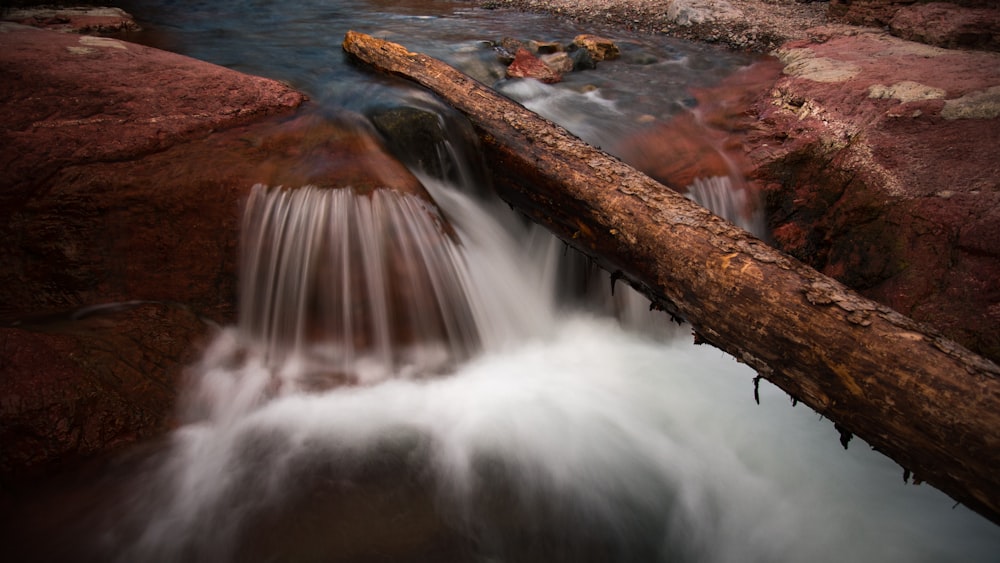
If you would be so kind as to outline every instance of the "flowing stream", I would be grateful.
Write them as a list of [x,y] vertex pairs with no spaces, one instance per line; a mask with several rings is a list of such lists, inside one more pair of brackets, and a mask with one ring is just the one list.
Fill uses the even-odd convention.
[[[150,30],[142,40],[240,70],[287,80],[325,108],[369,114],[389,106],[433,108],[448,125],[434,174],[413,166],[434,202],[384,189],[365,196],[349,190],[256,186],[247,202],[242,253],[240,324],[223,330],[194,370],[176,432],[133,468],[107,510],[79,524],[88,546],[66,548],[83,559],[129,561],[650,561],[908,561],[998,561],[999,529],[930,487],[903,483],[903,470],[856,439],[844,452],[832,424],[762,381],[759,406],[754,400],[753,372],[714,348],[694,346],[686,327],[673,325],[629,289],[619,286],[489,194],[465,125],[425,93],[347,65],[338,45],[349,28],[376,34],[447,60],[597,144],[614,142],[645,114],[661,118],[690,109],[689,86],[710,85],[751,58],[678,41],[616,33],[626,57],[575,75],[559,86],[502,81],[492,48],[483,42],[509,36],[566,41],[587,30],[541,16],[473,9],[463,2],[297,1],[190,2],[161,0],[128,7]],[[703,179],[702,202],[724,215],[742,204],[720,179]]]

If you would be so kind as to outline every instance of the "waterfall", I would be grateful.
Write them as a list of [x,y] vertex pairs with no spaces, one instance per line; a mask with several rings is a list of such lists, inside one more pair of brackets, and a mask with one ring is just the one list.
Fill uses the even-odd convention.
[[[12,533],[30,528],[24,560],[123,563],[309,561],[354,563],[717,562],[995,562],[1000,551],[998,528],[932,488],[903,483],[901,468],[855,439],[845,452],[833,425],[765,381],[754,387],[755,372],[714,348],[691,345],[689,327],[674,325],[635,292],[495,199],[475,159],[481,156],[431,95],[380,73],[364,72],[339,55],[345,30],[362,28],[455,63],[484,80],[499,78],[490,42],[504,37],[569,38],[596,30],[534,13],[474,9],[462,2],[256,2],[239,11],[226,2],[143,2],[150,29],[190,56],[288,82],[305,91],[323,115],[351,111],[368,117],[380,136],[391,133],[374,122],[373,111],[403,106],[429,112],[425,122],[443,135],[413,138],[409,125],[387,143],[418,177],[427,194],[305,186],[317,171],[364,164],[353,156],[328,160],[330,146],[370,149],[374,142],[326,143],[332,129],[312,129],[302,154],[310,159],[289,174],[263,177],[247,198],[241,238],[239,324],[222,328],[187,374],[174,431],[96,469],[102,477],[30,502],[38,506]],[[494,86],[597,146],[610,147],[648,121],[691,110],[690,89],[708,86],[748,61],[747,55],[677,41],[665,35],[617,33],[626,56],[592,71],[572,73],[558,86],[509,79]],[[735,176],[723,173],[687,185],[687,196],[755,233],[760,227]]]
[[244,215],[241,278],[241,329],[263,347],[271,363],[291,363],[310,373],[374,382],[400,369],[418,373],[443,369],[448,362],[466,358],[480,347],[480,332],[474,310],[470,307],[468,273],[456,242],[448,235],[438,212],[419,197],[382,188],[361,196],[351,189],[321,189],[311,186],[294,189],[270,189],[258,184],[251,192]]
[[[570,291],[574,268],[589,267],[554,238],[527,224],[504,206],[441,179],[420,175],[432,201],[388,190],[253,188],[245,210],[240,324],[222,332],[193,371],[180,427],[135,481],[143,483],[124,506],[115,506],[116,524],[103,537],[103,558],[121,561],[244,561],[248,560],[593,562],[676,561],[936,561],[943,556],[932,535],[874,525],[885,520],[898,468],[864,450],[845,461],[830,427],[801,409],[760,410],[751,398],[752,373],[721,354],[629,321],[620,300],[642,299],[619,288],[612,299],[606,275],[583,291]],[[847,502],[846,483],[814,470],[815,463],[839,465],[843,480],[870,481],[874,463],[884,475],[882,485],[867,487]],[[786,403],[776,387],[761,388],[762,403]],[[826,446],[815,444],[821,428],[830,432]]]

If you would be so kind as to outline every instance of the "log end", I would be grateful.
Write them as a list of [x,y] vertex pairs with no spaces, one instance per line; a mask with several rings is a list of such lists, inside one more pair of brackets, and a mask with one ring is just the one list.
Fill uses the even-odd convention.
[[364,61],[383,60],[404,60],[417,56],[417,54],[409,51],[401,45],[358,32],[349,29],[345,36],[342,47],[345,52]]

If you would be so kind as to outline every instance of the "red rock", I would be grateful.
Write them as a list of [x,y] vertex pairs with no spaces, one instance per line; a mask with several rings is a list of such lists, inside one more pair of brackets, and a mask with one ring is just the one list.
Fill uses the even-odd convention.
[[252,182],[235,162],[226,170],[201,148],[202,165],[163,158],[190,150],[176,147],[222,129],[295,109],[305,98],[278,82],[250,76],[185,57],[111,39],[52,32],[5,23],[0,37],[0,121],[7,132],[0,141],[0,171],[0,230],[9,243],[0,247],[4,263],[0,275],[7,290],[0,301],[0,314],[65,309],[96,302],[149,298],[186,301],[191,298],[211,316],[225,315],[232,285],[219,274],[179,268],[200,256],[221,266],[235,246],[233,233],[219,236],[220,227],[236,228],[236,201]]
[[947,48],[969,48],[1000,51],[1000,8],[968,8],[941,2],[923,3],[901,8],[894,13],[888,25],[891,33],[902,38]]
[[6,174],[0,207],[10,210],[34,182],[62,167],[81,162],[121,160],[164,149],[176,143],[271,114],[286,112],[302,103],[304,96],[275,81],[254,77],[189,58],[109,38],[63,34],[3,23],[5,33],[0,33],[0,121],[10,133],[2,140],[0,165]]
[[666,123],[657,124],[629,137],[611,151],[625,161],[665,185],[683,194],[696,179],[740,174],[741,169],[745,171],[749,166],[731,165],[731,158],[742,161],[742,152],[729,151],[725,145],[726,137],[724,132],[707,127],[701,120],[691,114],[682,114]]
[[784,76],[754,105],[761,128],[751,132],[747,140],[756,180],[766,188],[775,243],[815,267],[875,299],[936,328],[970,348],[992,359],[1000,359],[1000,231],[1000,165],[995,148],[1000,145],[1000,106],[996,102],[1000,87],[1000,55],[988,52],[947,50],[898,39],[878,30],[859,30],[843,35],[820,29],[811,33],[819,39],[788,44],[778,51],[784,65]]
[[161,433],[170,427],[177,391],[184,367],[194,360],[210,328],[188,309],[164,304],[139,304],[119,310],[111,308],[74,321],[70,316],[29,321],[16,328],[0,328],[0,338],[4,343],[3,361],[0,365],[0,440],[0,478],[7,484],[101,453],[111,451]]
[[[234,322],[241,204],[254,183],[340,187],[351,185],[362,193],[381,186],[427,197],[420,183],[376,141],[373,132],[350,117],[323,119],[300,107],[305,97],[275,81],[246,75],[192,59],[120,41],[40,30],[14,24],[0,24],[0,156],[0,320],[4,321],[3,338],[7,344],[0,367],[0,431],[4,432],[0,473],[12,474],[92,455],[162,432],[173,401],[177,375],[194,352],[193,342],[206,332],[201,317],[220,323]],[[152,304],[95,325],[26,326],[22,320],[98,304],[136,301],[183,303],[183,308]]]
[[561,74],[549,66],[525,48],[521,48],[516,51],[514,61],[507,67],[506,74],[507,78],[529,78],[538,80],[542,82],[551,84],[559,82],[563,79]]
[[12,9],[0,15],[0,20],[49,29],[57,31],[69,31],[88,34],[111,34],[141,30],[131,15],[118,8],[106,7],[34,7],[21,9]]
[[1000,47],[1000,36],[998,32],[998,9],[995,0],[954,0],[938,2],[925,2],[914,0],[831,0],[828,13],[832,20],[858,25],[887,28],[899,37],[949,48],[959,47],[996,50]]

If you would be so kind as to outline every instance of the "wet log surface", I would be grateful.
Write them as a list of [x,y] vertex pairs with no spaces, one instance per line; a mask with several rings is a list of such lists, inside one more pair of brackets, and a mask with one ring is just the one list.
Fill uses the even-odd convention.
[[837,425],[844,443],[855,434],[906,468],[904,474],[929,483],[999,524],[1000,520],[1000,368],[895,311],[863,297],[743,231],[446,64],[393,43],[349,31],[342,46],[355,60],[422,85],[465,114],[477,129],[498,193],[504,200],[598,262],[614,278],[628,282],[651,299],[653,305],[691,324],[697,338],[729,353]]

